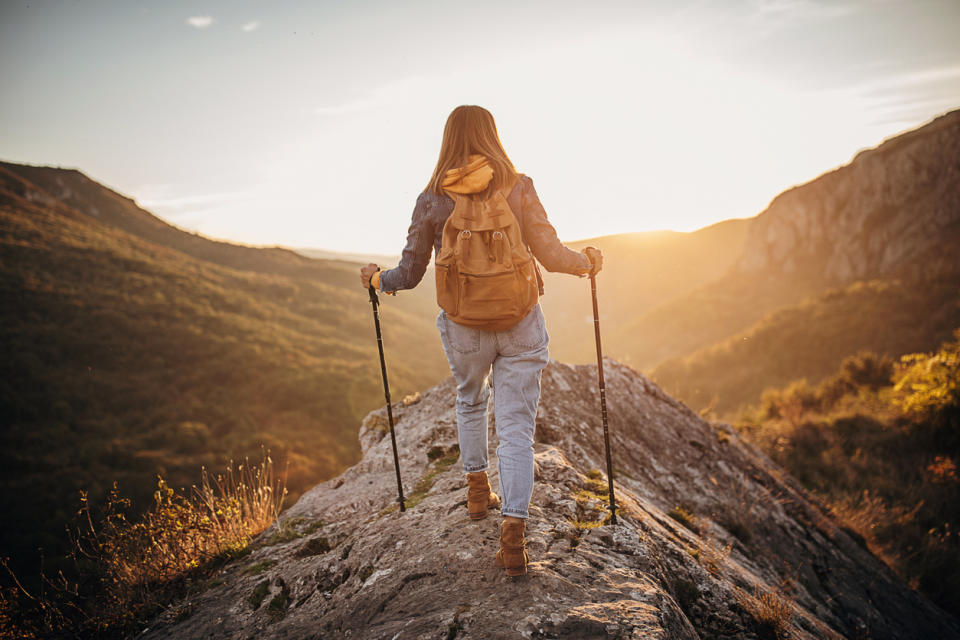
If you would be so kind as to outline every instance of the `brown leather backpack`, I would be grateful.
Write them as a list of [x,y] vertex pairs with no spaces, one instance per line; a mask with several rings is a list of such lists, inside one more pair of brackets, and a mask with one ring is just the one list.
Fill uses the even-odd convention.
[[514,185],[513,181],[484,200],[448,192],[455,202],[455,207],[443,227],[441,248],[435,261],[437,300],[451,321],[462,325],[493,331],[501,331],[511,328],[524,318],[537,302],[539,293],[536,264],[522,237],[518,221],[506,199]]

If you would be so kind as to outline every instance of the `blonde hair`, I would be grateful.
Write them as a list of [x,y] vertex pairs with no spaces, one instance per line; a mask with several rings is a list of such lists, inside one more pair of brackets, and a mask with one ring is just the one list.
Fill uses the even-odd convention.
[[446,122],[438,162],[426,189],[442,195],[442,183],[447,171],[467,165],[470,154],[480,154],[486,157],[495,173],[486,193],[491,193],[507,184],[516,176],[517,172],[505,151],[499,138],[493,116],[487,109],[473,105],[461,105],[452,111]]

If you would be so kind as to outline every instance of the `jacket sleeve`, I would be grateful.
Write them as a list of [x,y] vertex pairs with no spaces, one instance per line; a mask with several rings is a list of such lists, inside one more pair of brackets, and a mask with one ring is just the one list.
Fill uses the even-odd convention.
[[407,242],[403,250],[400,262],[397,267],[382,272],[380,278],[380,292],[393,292],[399,290],[412,289],[418,285],[422,279],[429,263],[434,241],[434,224],[430,216],[431,200],[425,191],[418,198],[413,213],[411,223],[408,230]]
[[522,229],[525,239],[537,260],[549,271],[579,275],[590,268],[590,261],[585,255],[567,248],[559,241],[556,231],[550,222],[533,186],[532,179],[526,176],[523,180],[522,203]]

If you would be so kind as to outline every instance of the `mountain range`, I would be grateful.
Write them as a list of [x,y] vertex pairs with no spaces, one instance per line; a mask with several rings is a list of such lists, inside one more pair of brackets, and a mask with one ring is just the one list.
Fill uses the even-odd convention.
[[[709,408],[728,416],[744,405],[757,402],[763,390],[806,377],[813,384],[836,370],[843,358],[866,350],[895,358],[910,352],[935,350],[960,324],[960,263],[954,252],[960,241],[960,109],[857,154],[850,163],[776,196],[765,210],[753,218],[727,221],[690,233],[650,233],[603,237],[571,244],[575,249],[592,244],[605,252],[605,270],[597,279],[605,353],[651,374],[664,388],[697,409]],[[589,286],[566,277],[548,276],[543,304],[552,336],[552,352],[567,362],[595,361]]]
[[[176,228],[77,170],[0,162],[0,332],[0,415],[3,421],[0,479],[3,512],[18,514],[0,529],[0,553],[31,567],[41,545],[51,557],[63,548],[62,527],[76,509],[81,489],[95,502],[116,482],[136,505],[148,505],[160,474],[172,485],[188,487],[198,480],[200,468],[222,469],[230,459],[257,458],[263,445],[287,470],[292,499],[317,482],[332,477],[360,458],[355,424],[384,398],[368,300],[357,284],[357,264],[329,252],[316,259],[282,247],[253,247],[218,241]],[[759,399],[763,391],[804,377],[813,383],[836,370],[845,356],[867,350],[891,357],[937,348],[960,323],[960,263],[953,254],[960,238],[960,110],[862,152],[844,166],[781,194],[757,217],[725,221],[691,233],[657,232],[601,237],[569,244],[602,248],[607,260],[598,282],[605,353],[641,370],[693,408],[727,416]],[[428,283],[382,302],[384,338],[394,398],[433,385],[449,374],[434,328],[433,286]],[[568,276],[546,273],[545,310],[554,358],[587,363],[595,358],[588,282]]]
[[757,401],[764,388],[803,378],[816,383],[835,369],[843,358],[864,350],[895,358],[910,352],[935,350],[960,324],[960,264],[954,252],[960,241],[960,111],[954,111],[859,154],[848,164],[777,196],[766,210],[751,221],[743,250],[732,266],[719,278],[634,320],[611,342],[627,361],[653,371],[653,377],[696,409],[717,404],[728,414],[744,403]]

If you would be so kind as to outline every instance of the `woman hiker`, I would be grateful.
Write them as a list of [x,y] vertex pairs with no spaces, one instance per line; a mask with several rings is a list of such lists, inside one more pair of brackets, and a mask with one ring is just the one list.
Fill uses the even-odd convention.
[[[492,115],[479,106],[459,106],[447,118],[437,165],[425,190],[418,197],[399,266],[382,272],[375,263],[361,268],[361,284],[388,294],[417,287],[434,252],[439,310],[437,321],[443,347],[457,385],[456,411],[461,458],[468,485],[467,509],[470,519],[484,518],[488,508],[501,507],[500,547],[495,562],[511,576],[526,574],[527,560],[524,533],[534,483],[534,429],[540,391],[540,375],[548,360],[548,338],[538,297],[544,292],[534,257],[549,271],[584,276],[602,269],[602,254],[590,246],[581,254],[562,245],[541,204],[530,178],[517,172],[501,144]],[[497,452],[502,499],[491,490],[488,479],[487,408],[491,384],[493,388],[495,422],[500,443]]]

